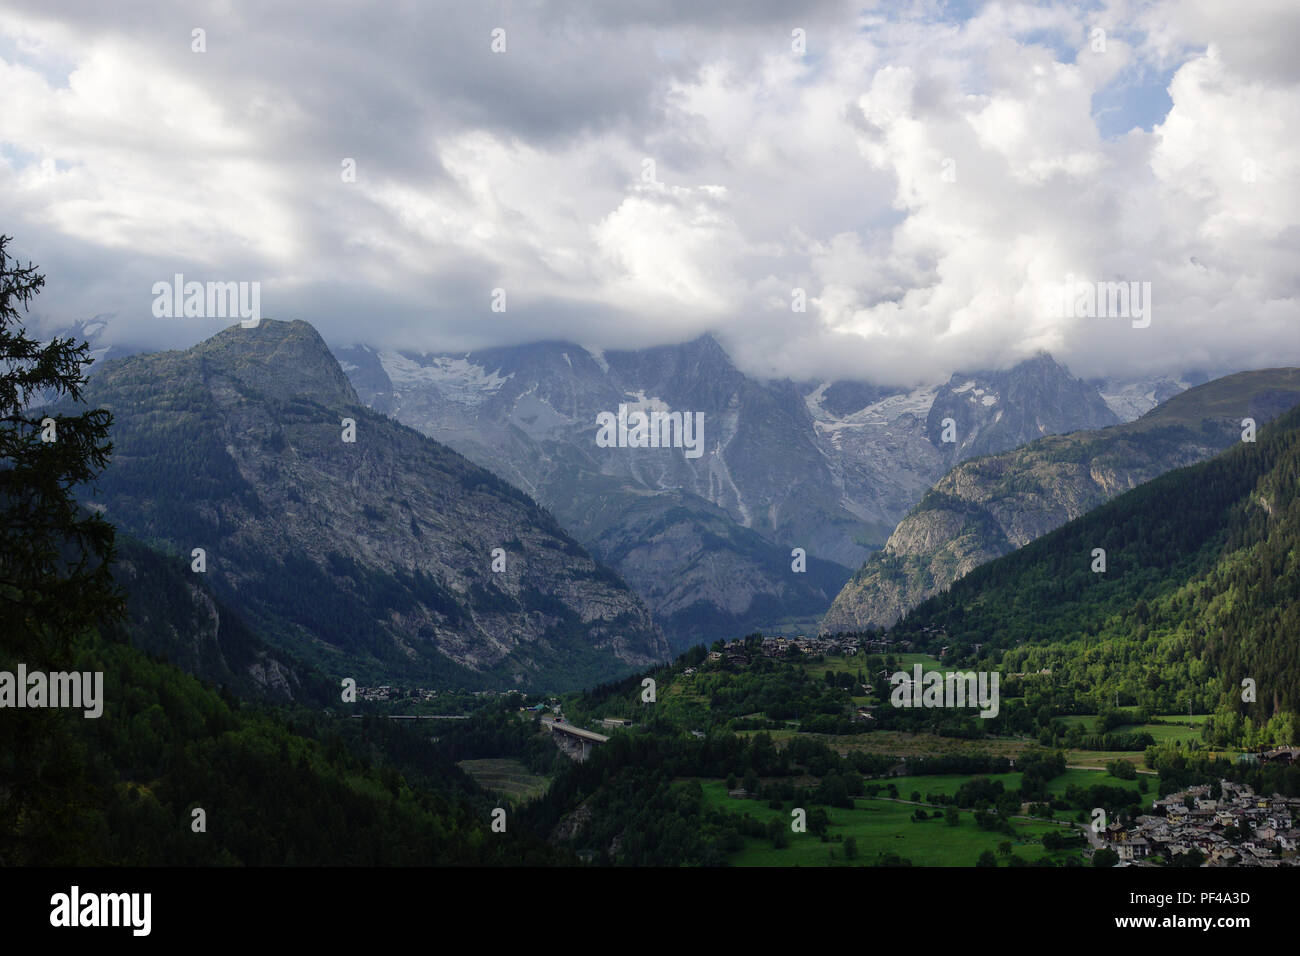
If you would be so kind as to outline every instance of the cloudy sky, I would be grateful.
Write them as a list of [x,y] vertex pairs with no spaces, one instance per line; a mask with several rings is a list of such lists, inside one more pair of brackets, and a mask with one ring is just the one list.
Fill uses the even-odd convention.
[[[2,0],[0,17],[0,231],[15,237],[10,250],[48,275],[32,323],[45,331],[101,315],[107,341],[161,347],[187,346],[231,323],[219,318],[154,318],[152,285],[171,279],[260,282],[263,316],[311,320],[329,341],[442,351],[560,338],[609,349],[664,344],[712,331],[747,372],[763,375],[858,378],[893,384],[941,379],[956,369],[1004,366],[1044,348],[1082,375],[1132,375],[1300,364],[1300,5],[1291,0],[1053,3],[630,0],[626,2],[291,4]],[[1052,315],[1042,297],[1065,280],[1150,282],[1151,322],[1145,329],[1122,317]],[[506,311],[492,311],[493,289],[505,289]],[[804,290],[805,311],[792,310],[793,289]]]

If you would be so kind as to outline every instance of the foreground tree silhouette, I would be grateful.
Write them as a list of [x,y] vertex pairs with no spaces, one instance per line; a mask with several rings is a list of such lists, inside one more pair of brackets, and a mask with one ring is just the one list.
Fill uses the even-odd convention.
[[122,600],[113,585],[109,566],[113,556],[114,528],[96,514],[83,511],[74,498],[75,487],[92,481],[107,463],[112,446],[108,436],[112,418],[107,410],[88,410],[76,415],[45,413],[39,406],[65,399],[81,402],[85,366],[91,362],[86,344],[58,338],[44,345],[29,337],[20,323],[19,306],[25,311],[45,280],[31,264],[23,268],[5,252],[10,237],[0,235],[0,621],[4,621],[0,648],[30,665],[59,663],[76,633],[119,614]]
[[[73,494],[77,486],[92,481],[108,462],[111,414],[104,410],[56,413],[81,400],[88,346],[61,338],[44,345],[29,337],[21,324],[19,307],[25,311],[45,280],[31,264],[22,267],[5,252],[11,237],[0,236],[0,670],[13,674],[18,663],[35,672],[71,669],[78,639],[94,626],[123,617],[123,601],[112,582],[110,566],[114,553],[114,528],[96,514],[81,510]],[[14,707],[15,699],[0,709],[0,865],[84,863],[79,836],[96,813],[86,774],[87,757],[69,722],[84,719],[79,712]],[[25,695],[27,687],[13,687],[13,693]]]

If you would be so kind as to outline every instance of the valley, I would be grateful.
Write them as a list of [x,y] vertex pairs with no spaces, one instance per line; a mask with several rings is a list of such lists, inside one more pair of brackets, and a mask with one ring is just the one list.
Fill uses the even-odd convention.
[[[365,406],[350,379],[306,322],[233,328],[188,351],[110,361],[88,384],[87,399],[115,415],[115,454],[86,503],[117,524],[116,580],[127,590],[127,618],[82,638],[81,663],[99,662],[111,676],[106,696],[147,674],[151,690],[108,708],[97,786],[161,802],[112,801],[114,820],[184,813],[177,799],[202,773],[210,752],[233,767],[257,760],[256,726],[301,773],[324,774],[359,813],[367,800],[415,801],[376,827],[435,827],[438,859],[477,858],[479,835],[505,809],[513,836],[494,859],[598,866],[1295,866],[1297,858],[1288,800],[1300,796],[1295,760],[1299,381],[1295,369],[1242,373],[1181,391],[1134,421],[1054,436],[963,460],[961,449],[938,449],[955,464],[900,522],[883,554],[904,560],[903,540],[933,543],[905,555],[938,570],[903,572],[928,583],[899,604],[896,619],[735,632],[742,619],[708,612],[705,638],[674,655],[660,625],[661,603],[636,593],[634,582],[668,573],[652,562],[627,582],[528,496],[434,440]],[[792,561],[781,539],[781,507],[769,503],[765,525],[734,482],[732,499],[646,481],[648,460],[572,478],[624,489],[606,500],[602,540],[617,568],[637,567],[617,535],[635,528],[641,548],[709,519],[719,530],[695,561],[769,563],[773,578],[820,566],[813,552]],[[817,386],[796,407],[846,425],[811,431],[840,445],[855,431],[843,411],[861,400],[911,417],[920,428],[917,398]],[[989,389],[960,376],[924,395],[929,417],[952,419],[962,395],[986,403]],[[479,404],[511,374],[423,360],[461,376]],[[264,848],[324,860],[284,835],[278,816],[258,811]],[[1210,789],[1278,797],[1204,815]],[[706,437],[701,462],[732,474],[742,459]],[[640,444],[619,438],[562,454],[630,453]],[[265,859],[223,837],[212,850],[223,859]],[[648,373],[630,355],[601,358],[638,382]],[[132,859],[163,859],[167,843],[146,842]],[[850,587],[892,566],[872,556]],[[967,449],[972,455],[1005,441],[990,430]],[[680,369],[681,355],[660,351],[650,367]],[[997,395],[1016,395],[1015,378],[990,378]],[[186,758],[159,760],[163,741],[188,749]],[[124,860],[125,844],[100,844],[95,852]],[[1196,816],[1162,798],[1189,793]],[[743,416],[732,418],[730,442],[744,441]],[[645,409],[670,389],[639,390]],[[734,563],[718,594],[737,594]],[[155,694],[175,721],[153,719]],[[674,581],[688,601],[700,579]]]

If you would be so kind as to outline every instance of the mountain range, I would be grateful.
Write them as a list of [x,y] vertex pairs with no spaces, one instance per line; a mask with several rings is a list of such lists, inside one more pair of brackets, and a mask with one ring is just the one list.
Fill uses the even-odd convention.
[[[954,373],[946,383],[903,389],[845,380],[796,383],[755,379],[740,372],[717,341],[706,335],[688,343],[633,351],[601,351],[559,341],[462,353],[419,353],[350,345],[332,350],[347,380],[326,389],[341,407],[362,404],[443,443],[532,497],[571,536],[642,598],[673,649],[758,630],[836,632],[886,626],[975,567],[1016,548],[1118,494],[1167,471],[1203,460],[1228,446],[1246,412],[1262,424],[1289,406],[1296,387],[1289,370],[1244,373],[1186,390],[1200,373],[1142,381],[1080,380],[1043,352],[1008,369]],[[602,447],[598,439],[600,414],[699,413],[704,428],[698,458],[679,448]],[[444,644],[462,640],[461,657],[474,670],[476,640],[442,636]]]
[[[612,567],[646,600],[675,648],[760,629],[777,631],[814,626],[855,568],[882,546],[899,520],[951,466],[968,457],[1011,448],[1041,436],[1114,424],[1120,420],[1098,391],[1043,354],[1003,371],[957,373],[946,383],[900,390],[852,381],[806,382],[757,380],[739,371],[717,341],[706,335],[688,343],[631,351],[593,351],[571,343],[551,342],[465,353],[419,353],[352,345],[334,350],[364,403],[450,446],[533,496],[566,530]],[[626,412],[702,412],[705,441],[699,458],[671,448],[599,447],[598,416],[621,409]],[[798,571],[795,549],[803,549],[807,568]],[[952,441],[945,441],[945,420],[951,420]]]

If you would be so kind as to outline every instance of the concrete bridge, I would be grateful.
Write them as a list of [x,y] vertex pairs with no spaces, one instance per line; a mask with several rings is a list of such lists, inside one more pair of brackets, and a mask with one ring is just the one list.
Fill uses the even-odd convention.
[[608,737],[570,724],[550,716],[543,716],[541,720],[542,726],[552,734],[558,747],[567,755],[578,762],[585,761],[595,746],[607,742]]

